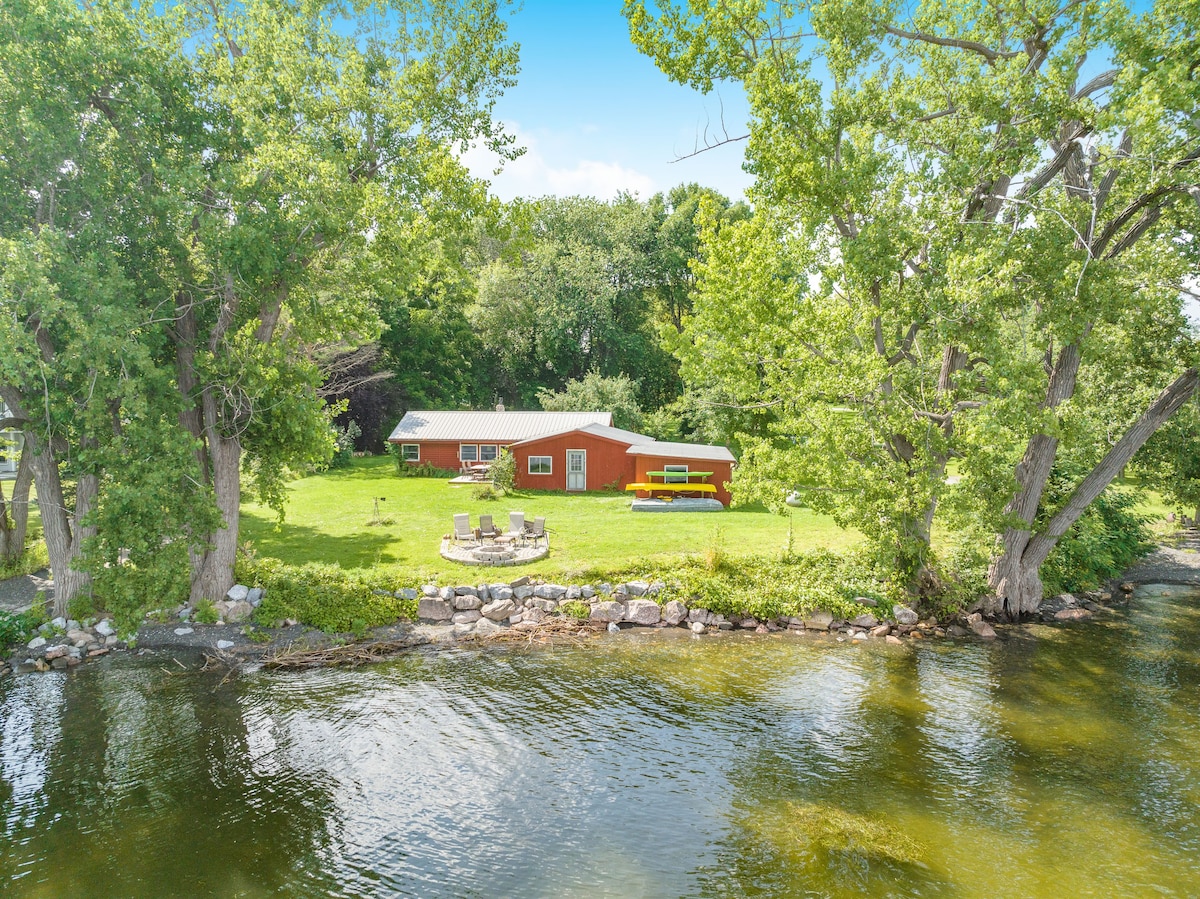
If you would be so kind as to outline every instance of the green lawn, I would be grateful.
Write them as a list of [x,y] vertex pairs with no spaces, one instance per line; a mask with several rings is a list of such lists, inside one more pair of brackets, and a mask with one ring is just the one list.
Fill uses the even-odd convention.
[[[290,483],[285,522],[277,527],[273,511],[251,502],[243,504],[241,539],[251,541],[259,555],[298,565],[307,562],[338,563],[344,568],[384,566],[404,568],[423,578],[477,571],[443,560],[438,552],[442,535],[450,531],[454,513],[469,512],[474,526],[480,513],[492,513],[497,525],[506,530],[509,510],[523,511],[528,517],[545,516],[551,536],[551,554],[547,560],[509,570],[514,573],[577,578],[589,573],[602,574],[645,565],[668,564],[689,554],[702,554],[717,540],[729,556],[781,553],[788,540],[789,518],[760,510],[730,510],[719,513],[632,513],[629,496],[597,493],[571,495],[528,490],[492,501],[474,500],[472,487],[452,487],[442,479],[399,478],[389,457],[356,459],[350,469],[333,470]],[[791,510],[794,549],[843,548],[859,541],[858,535],[838,528],[830,518],[800,509]],[[393,523],[371,527],[374,497],[384,497],[380,512]]]

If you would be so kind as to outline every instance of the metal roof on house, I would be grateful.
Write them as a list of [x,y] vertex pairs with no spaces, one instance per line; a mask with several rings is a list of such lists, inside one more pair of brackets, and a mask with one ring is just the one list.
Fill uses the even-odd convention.
[[654,442],[654,438],[638,433],[601,424],[591,424],[581,427],[575,427],[561,428],[522,440],[520,443],[528,443],[543,440],[578,431],[629,445],[637,445]]
[[447,441],[512,443],[550,432],[575,430],[591,425],[611,426],[612,415],[608,412],[485,411],[409,411],[389,436],[389,442],[422,441]]
[[626,452],[630,455],[677,458],[711,461],[735,462],[735,458],[728,448],[724,446],[688,444],[684,443],[655,441],[650,443],[631,446]]

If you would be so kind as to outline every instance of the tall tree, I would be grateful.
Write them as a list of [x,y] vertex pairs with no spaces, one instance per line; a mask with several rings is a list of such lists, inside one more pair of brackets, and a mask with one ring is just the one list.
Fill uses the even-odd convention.
[[[931,531],[951,457],[961,457],[962,491],[998,539],[990,580],[1005,614],[1031,612],[1041,600],[1040,566],[1063,534],[1145,440],[1196,389],[1193,349],[1179,314],[1180,280],[1195,267],[1199,147],[1195,39],[1200,16],[1196,3],[1162,3],[1138,16],[1121,3],[993,2],[920,3],[910,7],[860,0],[818,3],[660,4],[657,16],[643,2],[626,1],[634,41],[672,78],[706,90],[722,78],[744,84],[753,112],[748,151],[757,221],[724,231],[705,266],[693,353],[727,367],[741,403],[771,405],[779,414],[774,439],[753,445],[745,468],[768,493],[815,474],[815,499],[876,538],[915,587],[928,564]],[[1058,508],[1040,516],[1047,480],[1061,451],[1093,461]],[[1118,384],[1127,401],[1117,422],[1097,415],[1099,384]],[[1133,326],[1152,334],[1135,360],[1103,355],[1109,347],[1133,345]]]
[[205,110],[210,140],[192,186],[190,227],[186,235],[194,274],[176,294],[174,330],[179,388],[187,406],[182,421],[202,445],[201,466],[224,520],[193,559],[192,598],[221,596],[232,583],[243,461],[265,500],[281,503],[283,466],[327,457],[329,429],[317,391],[320,375],[299,348],[331,331],[354,341],[374,338],[379,322],[369,297],[393,276],[395,238],[425,221],[458,216],[482,200],[482,190],[457,162],[452,150],[476,138],[505,153],[508,141],[490,118],[491,103],[516,72],[516,49],[505,43],[505,27],[494,0],[378,3],[348,10],[343,3],[262,1],[190,9],[187,19],[201,107]]

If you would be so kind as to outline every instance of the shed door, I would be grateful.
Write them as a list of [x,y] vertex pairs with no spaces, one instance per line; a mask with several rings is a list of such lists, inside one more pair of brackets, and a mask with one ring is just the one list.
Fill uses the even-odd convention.
[[566,450],[567,481],[566,490],[586,490],[586,450]]

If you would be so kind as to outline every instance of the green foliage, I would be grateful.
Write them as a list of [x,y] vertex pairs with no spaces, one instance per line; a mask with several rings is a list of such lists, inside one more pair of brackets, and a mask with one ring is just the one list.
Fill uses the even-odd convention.
[[458,472],[440,468],[436,466],[431,462],[423,462],[414,464],[402,461],[396,452],[397,466],[397,473],[399,477],[445,480],[458,476]]
[[637,397],[637,384],[624,373],[606,379],[593,369],[581,379],[568,381],[562,391],[557,393],[547,390],[538,391],[538,400],[545,411],[606,411],[612,413],[614,427],[638,432],[642,424],[642,413]]
[[1160,491],[1167,504],[1192,518],[1200,509],[1200,400],[1194,398],[1179,410],[1165,426],[1152,436],[1139,453],[1135,461],[1144,483]]
[[472,491],[473,500],[490,502],[498,500],[500,495],[492,484],[488,483],[482,483],[475,486]]
[[503,494],[512,494],[515,490],[516,464],[514,454],[506,447],[500,449],[497,459],[492,462],[489,471],[492,485]]
[[31,612],[15,614],[4,610],[0,610],[0,647],[7,647],[13,644],[27,641],[39,625],[41,616]]
[[885,615],[893,602],[904,596],[892,580],[894,572],[880,567],[870,555],[862,552],[838,553],[818,551],[794,555],[784,560],[777,557],[752,557],[722,558],[717,568],[711,566],[707,557],[656,574],[669,584],[670,596],[723,615],[748,614],[761,618],[802,616],[817,609],[825,609],[838,616],[850,618],[862,613],[863,608],[851,601],[859,595],[878,600]]
[[23,553],[16,559],[6,563],[0,563],[0,580],[4,580],[33,573],[48,567],[49,561],[45,543],[39,539],[27,540],[27,544]]
[[394,598],[392,592],[395,588],[391,577],[373,572],[348,572],[336,565],[311,564],[293,567],[272,559],[253,561],[241,558],[235,574],[239,582],[264,588],[264,598],[256,612],[256,620],[266,625],[289,617],[329,633],[354,631],[357,623],[363,628],[385,625],[416,617],[417,601]]
[[214,625],[220,618],[219,614],[214,604],[211,600],[205,598],[200,600],[196,603],[193,618],[196,623],[206,625]]
[[351,419],[344,428],[335,426],[334,431],[334,442],[335,446],[332,458],[329,463],[331,468],[345,468],[349,466],[353,456],[356,441],[362,432],[356,421]]
[[1091,505],[1057,544],[1043,567],[1043,581],[1047,593],[1073,592],[1097,589],[1105,582],[1119,575],[1154,547],[1147,526],[1147,518],[1134,511],[1139,499],[1137,491],[1109,488]]
[[558,611],[565,616],[579,620],[588,620],[590,617],[590,605],[586,602],[579,600],[569,600],[562,603],[558,606]]
[[[1041,540],[1013,539],[1014,564],[1035,567],[1050,536],[1030,526],[1049,528],[1044,476],[1058,456],[1082,463],[1074,487],[1124,435],[1160,389],[1197,358],[1179,300],[1200,254],[1193,236],[1200,227],[1193,167],[1200,102],[1193,68],[1197,14],[1195,4],[1158,4],[1135,15],[1129,3],[989,6],[986,16],[971,2],[900,4],[886,2],[713,4],[626,0],[632,41],[672,79],[705,90],[725,79],[744,86],[749,100],[753,218],[723,225],[700,199],[693,308],[674,347],[688,391],[738,410],[732,422],[743,451],[734,498],[778,507],[789,490],[806,487],[811,507],[866,535],[880,560],[916,590],[934,570],[931,536],[947,509],[997,538],[1032,530]],[[1104,59],[1102,75],[1081,72],[1081,59]],[[950,491],[946,471],[952,459],[959,464],[960,482]],[[1015,576],[1006,582],[1016,593],[1037,579]],[[1099,471],[1111,479],[1124,460]]]

